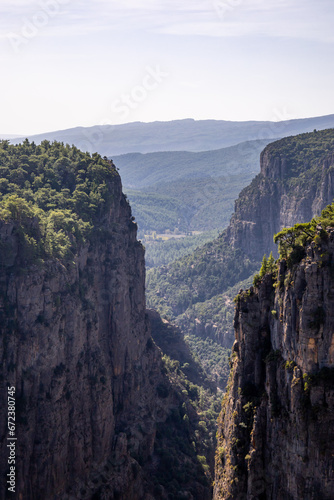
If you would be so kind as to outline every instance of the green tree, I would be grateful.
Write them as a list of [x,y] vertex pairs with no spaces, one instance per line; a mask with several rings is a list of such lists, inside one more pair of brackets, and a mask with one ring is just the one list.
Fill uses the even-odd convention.
[[266,254],[264,254],[262,261],[262,263],[259,274],[260,278],[262,278],[268,271],[268,264]]
[[21,223],[26,222],[30,218],[34,217],[34,213],[29,203],[24,199],[20,197],[16,194],[14,194],[7,197],[1,207],[0,217],[6,219],[10,219],[15,220]]
[[268,259],[267,264],[267,272],[272,273],[274,273],[276,270],[276,262],[273,256],[272,252],[271,252]]
[[17,223],[16,231],[19,235],[22,248],[26,248],[26,255],[40,257],[51,255],[60,258],[72,258],[79,245],[92,236],[94,227],[111,205],[113,197],[113,185],[118,174],[113,164],[96,153],[92,156],[77,149],[56,141],[51,143],[45,139],[39,146],[26,140],[21,144],[11,146],[8,141],[0,141],[0,219],[7,221],[11,220]]

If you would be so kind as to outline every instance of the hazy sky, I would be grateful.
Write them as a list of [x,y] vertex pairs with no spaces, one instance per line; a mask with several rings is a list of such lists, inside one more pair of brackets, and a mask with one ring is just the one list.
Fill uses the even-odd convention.
[[0,0],[0,29],[1,91],[0,134],[30,134],[78,126],[139,121],[169,120],[183,118],[241,120],[273,120],[334,114],[333,84],[334,76],[334,0],[49,0]]

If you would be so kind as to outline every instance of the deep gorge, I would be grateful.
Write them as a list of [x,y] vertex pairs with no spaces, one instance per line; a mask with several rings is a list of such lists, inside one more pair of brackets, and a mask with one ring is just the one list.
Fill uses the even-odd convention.
[[[315,499],[318,491],[327,500],[333,495],[332,459],[333,427],[333,340],[333,229],[318,227],[311,240],[298,245],[299,258],[293,264],[281,255],[277,277],[267,273],[258,285],[239,293],[234,307],[232,290],[259,270],[263,253],[277,252],[272,236],[283,228],[311,220],[333,201],[334,134],[332,129],[283,139],[267,146],[261,155],[261,173],[240,193],[230,225],[219,237],[196,250],[194,254],[158,271],[148,293],[173,312],[172,322],[146,309],[144,247],[137,239],[137,227],[115,166],[111,161],[59,143],[9,145],[7,141],[1,141],[0,270],[0,393],[5,395],[8,386],[16,386],[17,422],[17,496],[26,500],[62,499],[169,500],[210,500],[214,482],[214,499]],[[232,371],[218,424],[218,444],[215,440],[216,418],[220,410],[220,395],[215,377],[192,352],[184,334],[186,330],[231,348],[235,337],[231,359]],[[7,414],[0,411],[1,471],[7,471]],[[225,304],[229,308],[221,323],[205,318],[207,303],[213,316]],[[235,307],[234,332],[228,322]],[[6,498],[5,482],[1,482],[0,498]],[[226,382],[226,369],[218,374]],[[274,474],[278,462],[282,474]],[[182,296],[177,293],[182,282]]]

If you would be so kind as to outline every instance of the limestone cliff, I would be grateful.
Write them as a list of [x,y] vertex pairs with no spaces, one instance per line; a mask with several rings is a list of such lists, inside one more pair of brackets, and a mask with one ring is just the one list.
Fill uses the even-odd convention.
[[[17,498],[31,499],[66,498],[67,493],[77,498],[89,498],[89,494],[102,488],[110,499],[117,490],[122,498],[142,498],[143,492],[135,462],[128,453],[128,447],[144,457],[151,453],[154,439],[154,421],[159,410],[154,399],[154,390],[159,372],[159,355],[151,346],[149,329],[145,314],[144,261],[143,247],[136,241],[136,226],[131,220],[131,210],[122,193],[120,181],[118,177],[109,196],[114,199],[109,213],[101,223],[104,233],[103,237],[81,248],[74,261],[65,264],[55,258],[23,269],[16,224],[1,222],[0,231],[2,244],[7,246],[7,262],[2,262],[1,277],[1,359],[2,363],[1,394],[6,395],[7,384],[16,386],[17,422]],[[5,471],[6,415],[1,411],[1,469]],[[134,421],[142,424],[141,430],[133,431]]]
[[[160,351],[153,342],[145,306],[145,280],[144,249],[136,237],[136,228],[115,167],[104,160],[82,154],[76,164],[70,164],[69,156],[80,153],[60,145],[68,156],[57,161],[51,157],[50,178],[59,169],[64,178],[70,177],[71,189],[51,193],[54,197],[73,192],[72,205],[100,200],[99,194],[86,198],[83,191],[75,198],[73,171],[74,166],[82,177],[86,168],[92,187],[105,195],[104,209],[95,221],[90,237],[76,246],[72,232],[68,236],[73,254],[73,258],[60,258],[46,253],[41,234],[51,217],[67,217],[69,211],[46,213],[44,225],[31,215],[28,189],[21,192],[29,199],[4,198],[7,207],[0,222],[0,396],[0,467],[2,474],[0,485],[0,499],[6,497],[8,465],[7,387],[16,387],[16,498],[24,500],[87,499],[149,500],[158,497],[164,499],[180,490],[184,498],[209,499],[210,486],[191,446],[191,436],[185,431],[181,445],[192,450],[186,455],[189,467],[198,467],[197,477],[186,476],[173,483],[160,484],[155,475],[161,465],[161,425],[172,435],[170,414],[181,405],[182,401],[165,374]],[[25,175],[33,168],[44,168],[38,157],[25,155]],[[44,144],[40,150],[26,142],[21,148],[35,148],[37,153],[57,149],[58,145]],[[56,249],[55,237],[64,242],[64,232],[57,233],[52,225],[49,235]],[[18,150],[5,144],[3,155],[14,156]],[[184,457],[174,441],[171,445],[176,456]],[[173,471],[168,456],[163,466]],[[107,183],[97,177],[106,171]],[[12,220],[8,213],[8,206],[16,214]],[[18,212],[18,207],[28,213],[28,218]]]
[[288,269],[285,260],[280,261],[277,280],[270,274],[266,275],[257,289],[241,292],[238,297],[235,318],[235,342],[233,348],[232,372],[219,423],[219,429],[214,496],[215,500],[287,499],[292,500],[329,500],[334,498],[334,256],[334,230],[320,231],[306,250],[306,257],[299,263]]
[[285,138],[268,145],[261,154],[260,161],[261,171],[248,187],[241,192],[235,204],[235,211],[227,231],[227,240],[233,247],[242,249],[251,259],[260,260],[264,253],[276,252],[276,247],[273,242],[273,235],[285,227],[291,226],[298,222],[305,222],[320,214],[322,209],[333,201],[334,193],[334,130],[329,130]]

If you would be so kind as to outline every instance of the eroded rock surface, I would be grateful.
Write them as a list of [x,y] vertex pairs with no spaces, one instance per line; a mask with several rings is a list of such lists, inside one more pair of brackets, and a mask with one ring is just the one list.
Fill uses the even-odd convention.
[[257,499],[328,500],[334,497],[334,278],[334,233],[331,228],[326,236],[307,246],[307,256],[291,270],[286,268],[285,261],[281,261],[277,284],[274,288],[272,275],[266,275],[259,287],[240,294],[235,315],[235,337],[232,372],[220,419],[214,496],[214,500],[253,500]]
[[[0,348],[1,370],[0,384],[1,402],[0,423],[1,469],[4,475],[8,472],[6,440],[8,436],[6,404],[7,386],[16,386],[16,497],[24,500],[67,499],[106,499],[133,500],[152,499],[154,469],[159,459],[154,453],[157,425],[166,421],[171,410],[181,404],[163,372],[161,353],[152,340],[145,305],[145,282],[144,249],[136,239],[136,224],[132,221],[131,210],[122,192],[120,178],[116,176],[110,195],[112,202],[110,210],[99,223],[94,238],[79,249],[73,262],[50,259],[26,266],[15,223],[0,222],[1,245],[6,248],[0,271]],[[199,485],[197,498],[207,498],[209,490]],[[158,483],[161,498],[167,498],[168,492]],[[6,483],[1,482],[0,499],[5,497]],[[166,387],[163,397],[159,396],[158,385]]]
[[[273,235],[280,231],[283,227],[289,227],[299,222],[306,222],[319,215],[324,208],[333,201],[334,193],[334,171],[332,167],[334,163],[334,153],[324,151],[317,160],[313,160],[316,167],[316,175],[311,174],[307,159],[298,172],[293,170],[294,162],[283,152],[279,152],[280,143],[288,140],[284,139],[266,147],[260,157],[261,172],[252,182],[249,186],[242,191],[235,203],[235,210],[227,231],[227,240],[233,247],[242,249],[251,259],[260,260],[264,253],[277,252],[277,248],[273,241]],[[309,174],[310,180],[304,176]]]

